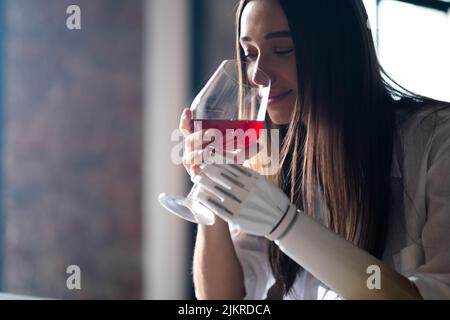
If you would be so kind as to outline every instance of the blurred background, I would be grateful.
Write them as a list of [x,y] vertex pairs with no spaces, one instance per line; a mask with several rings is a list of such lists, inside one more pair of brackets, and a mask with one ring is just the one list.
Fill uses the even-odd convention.
[[[170,153],[177,142],[171,141],[172,131],[177,128],[180,114],[222,60],[234,57],[234,14],[238,0],[0,0],[0,292],[38,297],[72,299],[195,299],[192,284],[192,258],[196,227],[173,216],[161,208],[156,198],[160,192],[187,194],[191,184],[183,167],[171,162]],[[364,0],[381,63],[393,78],[410,90],[450,102],[450,0]],[[77,4],[81,10],[81,30],[69,30],[66,26],[67,6]],[[81,289],[69,290],[65,282],[70,275],[66,271],[71,264],[79,266],[81,273]]]

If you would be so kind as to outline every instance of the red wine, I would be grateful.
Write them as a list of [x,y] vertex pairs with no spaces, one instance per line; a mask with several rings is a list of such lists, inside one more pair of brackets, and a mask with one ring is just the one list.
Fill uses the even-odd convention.
[[[246,120],[233,120],[211,119],[195,119],[191,121],[191,130],[195,131],[211,129],[217,129],[222,133],[223,145],[224,148],[228,147],[228,149],[241,148],[247,148],[251,145],[256,142],[260,135],[264,125],[264,121]],[[229,141],[234,141],[234,147]]]

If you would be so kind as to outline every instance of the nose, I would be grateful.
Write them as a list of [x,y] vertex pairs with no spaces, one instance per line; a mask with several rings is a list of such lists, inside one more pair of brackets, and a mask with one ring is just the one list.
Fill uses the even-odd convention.
[[256,86],[268,86],[269,84],[274,82],[273,75],[267,65],[263,64],[260,56],[254,65],[249,68],[249,79],[251,79],[251,82]]

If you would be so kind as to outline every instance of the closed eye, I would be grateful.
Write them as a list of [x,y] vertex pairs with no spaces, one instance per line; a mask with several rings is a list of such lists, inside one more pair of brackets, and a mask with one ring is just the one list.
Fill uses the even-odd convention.
[[288,55],[294,51],[294,49],[288,49],[284,50],[277,50],[273,51],[275,52],[275,54],[284,56],[287,55]]

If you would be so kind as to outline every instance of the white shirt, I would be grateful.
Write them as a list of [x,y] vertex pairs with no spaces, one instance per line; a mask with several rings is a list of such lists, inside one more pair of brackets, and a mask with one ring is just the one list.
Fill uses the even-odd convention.
[[[433,109],[429,107],[416,113],[397,126],[398,135],[394,142],[394,151],[391,175],[391,187],[393,199],[385,251],[382,260],[415,284],[424,299],[450,299],[450,110],[445,109],[427,117]],[[236,252],[243,269],[247,299],[265,299],[268,291],[275,282],[268,260],[268,239],[242,233],[232,232],[232,237]],[[307,272],[300,272],[293,286],[293,293],[283,299],[340,299],[336,293],[328,289],[317,279]],[[323,207],[323,202],[318,194],[316,200]],[[398,112],[397,119],[401,120],[402,115]],[[400,188],[403,182],[405,189]],[[316,216],[322,216],[319,211]]]

